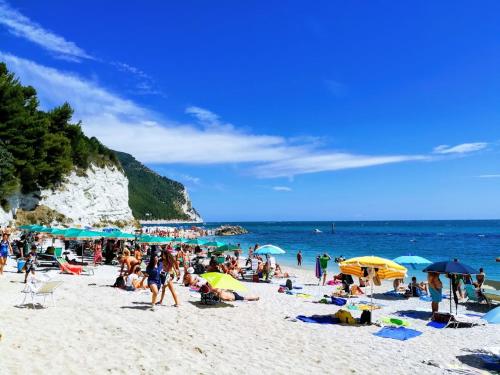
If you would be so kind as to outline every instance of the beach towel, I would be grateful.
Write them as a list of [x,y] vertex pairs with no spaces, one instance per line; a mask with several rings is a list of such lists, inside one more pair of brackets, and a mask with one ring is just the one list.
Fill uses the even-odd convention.
[[346,304],[347,302],[347,300],[346,299],[334,297],[332,295],[331,300],[332,304],[339,306],[342,306]]
[[380,320],[380,322],[386,325],[395,326],[399,326],[408,327],[410,324],[407,320],[389,317],[382,317]]
[[317,315],[309,316],[299,315],[295,318],[303,322],[307,323],[328,324],[339,324],[339,319],[335,318],[331,315]]
[[[426,302],[432,302],[432,297],[429,295],[422,295],[424,296],[420,296],[419,299]],[[448,297],[448,296],[443,294],[442,297],[442,299],[447,299]]]
[[402,341],[405,341],[415,337],[419,336],[423,333],[416,330],[410,329],[403,327],[384,327],[379,331],[373,334],[373,335],[384,338],[389,338]]
[[399,298],[405,298],[404,294],[399,293],[393,290],[392,291],[388,291],[382,294],[385,294],[383,295]]
[[441,322],[431,321],[425,326],[427,326],[438,329],[442,329],[446,327],[447,325],[447,323]]
[[354,310],[367,311],[377,310],[383,308],[379,305],[373,304],[374,305],[368,304],[352,304],[348,306],[349,311],[350,310]]

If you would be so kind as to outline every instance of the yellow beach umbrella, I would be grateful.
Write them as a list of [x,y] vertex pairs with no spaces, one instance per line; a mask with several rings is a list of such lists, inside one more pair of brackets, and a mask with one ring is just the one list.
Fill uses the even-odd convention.
[[247,290],[246,286],[239,281],[235,279],[231,276],[227,274],[215,272],[212,272],[199,275],[203,278],[208,281],[209,284],[214,288],[221,289],[225,289],[235,291],[245,291]]
[[406,277],[407,268],[391,260],[374,256],[363,256],[349,259],[339,264],[342,273],[360,277],[364,276],[363,268],[377,268],[377,274],[380,279],[397,279]]

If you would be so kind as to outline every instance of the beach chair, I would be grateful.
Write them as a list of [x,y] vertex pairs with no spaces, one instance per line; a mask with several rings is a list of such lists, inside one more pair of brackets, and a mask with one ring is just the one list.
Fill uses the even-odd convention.
[[258,260],[256,259],[252,259],[251,264],[251,269],[246,269],[242,276],[244,280],[252,281],[257,282],[259,281],[259,278],[257,270],[258,270]]
[[468,301],[476,302],[477,303],[481,303],[484,299],[488,305],[489,307],[490,303],[490,302],[486,296],[480,291],[476,290],[474,286],[470,284],[466,284],[465,287],[466,294]]
[[54,292],[62,283],[62,281],[46,281],[48,282],[43,282],[38,286],[32,283],[26,284],[25,288],[21,291],[24,293],[24,297],[23,301],[20,305],[24,305],[29,295],[34,306],[36,296],[37,297],[43,297],[43,302],[42,306],[45,305],[46,296],[50,296],[52,301],[53,306],[55,307]]
[[63,258],[56,258],[57,261],[59,265],[61,272],[64,273],[75,275],[79,275],[83,273],[89,275],[94,275],[94,267],[87,266],[75,265],[71,264],[68,262]]

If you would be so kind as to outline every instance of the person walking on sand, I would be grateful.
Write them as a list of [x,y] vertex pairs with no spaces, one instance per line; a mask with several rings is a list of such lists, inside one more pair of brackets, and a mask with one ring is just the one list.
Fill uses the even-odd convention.
[[331,259],[331,257],[326,253],[324,253],[319,259],[322,272],[323,276],[323,280],[322,285],[324,286],[326,282],[327,273],[328,263]]
[[9,233],[5,232],[4,232],[2,236],[2,240],[0,242],[0,275],[3,275],[3,270],[7,262],[7,259],[9,255],[13,253],[12,247],[9,241]]
[[170,291],[175,302],[174,306],[176,307],[180,306],[177,294],[174,288],[173,280],[171,274],[175,272],[180,275],[178,264],[175,259],[171,252],[165,251],[162,254],[161,261],[162,269],[160,277],[163,285],[160,300],[158,304],[161,305],[163,302],[167,286]]
[[297,265],[300,266],[302,265],[302,254],[300,249],[297,254]]
[[149,263],[146,269],[146,275],[143,275],[145,279],[147,276],[147,283],[152,293],[151,311],[154,311],[157,299],[158,293],[162,286],[162,281],[161,274],[163,267],[162,263],[159,261],[159,257],[156,253],[152,253]]
[[442,288],[443,286],[441,281],[439,278],[439,274],[434,272],[428,272],[428,285],[429,293],[431,297],[431,301],[432,313],[433,315],[438,312],[439,304],[442,300]]

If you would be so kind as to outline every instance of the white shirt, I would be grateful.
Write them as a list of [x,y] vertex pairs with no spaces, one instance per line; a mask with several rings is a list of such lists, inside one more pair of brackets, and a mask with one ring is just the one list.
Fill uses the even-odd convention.
[[128,275],[126,281],[126,287],[131,287],[133,286],[133,282],[139,279],[138,275],[134,273]]

